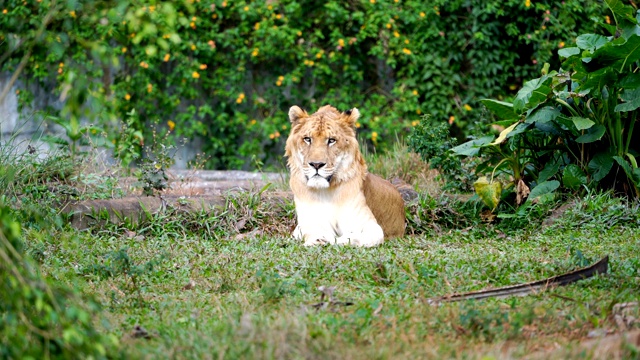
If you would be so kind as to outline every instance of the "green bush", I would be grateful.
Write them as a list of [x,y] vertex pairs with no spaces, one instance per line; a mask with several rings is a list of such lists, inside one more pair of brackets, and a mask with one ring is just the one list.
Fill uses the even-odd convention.
[[[66,100],[62,118],[92,115],[121,150],[117,129],[133,108],[140,116],[128,127],[149,137],[148,122],[160,121],[177,137],[202,138],[205,153],[210,156],[209,168],[248,167],[252,158],[269,165],[280,161],[288,126],[286,111],[295,103],[312,111],[328,102],[341,109],[359,107],[364,115],[357,125],[366,145],[382,151],[418,123],[419,114],[432,114],[434,121],[453,123],[453,133],[462,140],[484,118],[477,99],[484,97],[502,97],[510,95],[545,62],[558,63],[553,51],[593,25],[584,19],[603,18],[604,8],[598,1],[458,0],[450,1],[372,0],[357,2],[331,1],[217,1],[147,2],[107,1],[43,2],[9,0],[0,18],[0,51],[9,55],[0,58],[1,70],[16,72],[23,61],[26,81],[37,81]],[[19,93],[24,102],[31,97],[25,89]]]
[[71,358],[91,358],[105,359],[117,350],[118,341],[115,336],[100,333],[95,327],[94,316],[99,313],[99,304],[81,299],[80,295],[73,291],[54,284],[40,274],[36,265],[24,255],[21,237],[21,226],[14,218],[8,208],[0,204],[0,315],[0,357],[10,359]]
[[[485,100],[485,105],[501,119],[497,124],[505,127],[498,137],[487,136],[472,140],[453,149],[456,154],[470,156],[480,155],[484,161],[475,169],[479,175],[490,176],[490,180],[482,177],[476,184],[477,193],[493,210],[506,194],[502,194],[500,181],[507,183],[508,192],[515,193],[515,203],[520,206],[526,199],[531,200],[547,196],[561,186],[564,191],[576,192],[588,186],[614,190],[636,197],[640,196],[640,171],[636,159],[640,152],[638,130],[635,126],[640,114],[640,12],[615,0],[605,0],[611,12],[610,22],[599,22],[600,27],[607,35],[585,34],[576,37],[576,47],[560,49],[559,54],[564,60],[559,71],[549,71],[546,65],[541,77],[526,82],[512,102]],[[495,177],[505,174],[501,181]]]

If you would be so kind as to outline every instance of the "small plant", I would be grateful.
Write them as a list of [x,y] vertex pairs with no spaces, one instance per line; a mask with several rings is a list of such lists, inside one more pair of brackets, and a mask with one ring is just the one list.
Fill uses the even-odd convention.
[[260,285],[260,293],[263,295],[265,302],[273,302],[281,300],[284,296],[293,291],[291,280],[284,279],[277,273],[271,271],[259,270],[256,275],[257,278]]
[[114,156],[121,161],[122,166],[127,170],[132,162],[140,158],[144,141],[143,133],[135,127],[139,122],[138,116],[134,108],[126,113],[126,118],[121,126],[119,134],[114,141],[115,143]]
[[177,150],[176,145],[169,145],[169,141],[170,131],[165,132],[161,139],[157,133],[157,129],[155,126],[152,131],[151,145],[144,149],[145,156],[141,161],[142,164],[136,174],[138,180],[142,185],[144,195],[152,196],[167,189],[169,179],[166,172],[169,167],[173,165]]
[[461,161],[460,157],[456,156],[449,151],[456,143],[456,139],[450,136],[450,125],[445,122],[437,120],[431,116],[425,115],[408,137],[408,146],[415,152],[419,154],[425,162],[427,162],[432,169],[437,169],[446,182],[442,189],[448,190],[453,189],[460,191],[466,191],[470,190],[470,173],[469,166]]
[[93,264],[81,271],[86,274],[94,274],[103,279],[113,277],[117,277],[121,275],[126,276],[130,279],[132,289],[137,295],[137,306],[143,306],[145,303],[142,296],[141,290],[140,277],[141,277],[153,271],[164,260],[164,256],[161,255],[156,258],[141,264],[137,264],[130,258],[127,248],[122,249],[109,253],[104,257],[105,261],[99,264]]
[[58,136],[46,136],[44,139],[50,142],[64,147],[68,149],[71,156],[75,157],[81,153],[80,147],[92,144],[92,145],[97,146],[110,147],[112,144],[105,140],[105,133],[103,129],[93,125],[82,125],[78,117],[72,116],[67,120],[59,117],[48,115],[47,118],[63,128],[64,129],[66,138]]

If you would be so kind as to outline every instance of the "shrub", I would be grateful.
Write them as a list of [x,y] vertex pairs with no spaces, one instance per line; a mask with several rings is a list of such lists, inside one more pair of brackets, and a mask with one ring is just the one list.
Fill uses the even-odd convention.
[[[160,121],[178,137],[203,138],[204,151],[210,156],[209,168],[248,167],[253,153],[265,165],[279,162],[288,126],[286,111],[294,103],[312,110],[328,102],[342,109],[358,106],[364,115],[357,125],[368,146],[383,150],[417,124],[421,113],[432,114],[434,121],[452,121],[454,134],[461,140],[482,118],[478,97],[506,97],[545,62],[557,63],[552,50],[560,47],[578,32],[589,30],[592,24],[583,19],[602,17],[603,7],[596,1],[460,0],[408,1],[374,0],[358,2],[328,1],[242,1],[135,3],[125,1],[29,2],[10,0],[0,19],[0,27],[7,30],[0,41],[0,51],[9,55],[0,59],[2,71],[25,72],[27,81],[36,81],[67,100],[62,112],[72,119],[91,113],[118,146],[117,130],[122,119],[135,108],[139,120],[127,126],[149,137],[148,121]],[[19,93],[24,102],[31,97],[26,88]]]
[[491,176],[476,183],[476,189],[481,198],[493,209],[501,198],[505,196],[496,177],[502,173],[510,193],[515,193],[516,206],[522,204],[525,199],[533,200],[549,194],[562,185],[564,191],[575,192],[586,186],[614,189],[636,197],[640,195],[640,170],[637,165],[638,147],[638,129],[634,127],[640,113],[640,27],[638,23],[640,16],[631,6],[626,6],[615,0],[606,0],[612,15],[598,25],[610,35],[584,34],[577,37],[575,47],[560,49],[559,54],[564,60],[559,71],[549,71],[546,66],[541,77],[525,83],[512,102],[488,100],[483,103],[502,120],[497,123],[505,128],[498,137],[487,136],[472,140],[453,149],[455,153],[468,156],[482,156],[483,161],[476,169],[477,174]]
[[101,334],[94,326],[93,318],[99,311],[99,305],[93,301],[80,300],[80,296],[73,291],[53,284],[39,273],[37,266],[25,256],[22,249],[21,226],[13,217],[7,207],[0,205],[0,314],[0,358],[105,358],[117,349],[118,340],[112,335]]

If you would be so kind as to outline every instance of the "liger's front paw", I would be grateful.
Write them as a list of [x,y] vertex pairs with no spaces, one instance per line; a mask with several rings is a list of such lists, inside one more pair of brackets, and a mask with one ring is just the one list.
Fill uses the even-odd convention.
[[328,243],[330,242],[323,238],[312,238],[309,240],[305,241],[303,245],[306,246],[312,246],[325,245],[330,244]]

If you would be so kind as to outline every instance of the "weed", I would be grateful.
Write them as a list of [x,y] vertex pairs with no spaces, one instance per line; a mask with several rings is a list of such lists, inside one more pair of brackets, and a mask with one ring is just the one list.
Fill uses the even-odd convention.
[[437,169],[439,173],[445,179],[443,189],[467,192],[471,189],[471,170],[474,164],[468,161],[463,162],[460,158],[448,151],[456,144],[456,140],[450,136],[450,126],[445,122],[439,121],[429,116],[423,116],[419,124],[414,128],[408,139],[408,143],[411,150],[419,154],[424,161],[427,162],[432,169]]
[[83,297],[77,292],[59,284],[55,284],[52,280],[43,276],[24,253],[21,226],[13,217],[11,211],[4,204],[0,204],[0,282],[0,310],[3,314],[0,324],[3,335],[0,340],[0,354],[7,358],[91,357],[98,358],[107,358],[108,354],[117,354],[118,339],[112,335],[99,333],[92,319],[100,310],[100,306],[90,298]]
[[479,218],[480,206],[476,201],[467,201],[448,195],[444,194],[436,198],[426,194],[420,195],[416,201],[407,204],[406,209],[407,228],[406,233],[419,235],[417,234],[429,233],[434,230],[438,232],[444,231],[448,229],[464,229],[479,224],[480,220]]
[[372,173],[389,180],[397,178],[408,184],[410,184],[421,191],[433,195],[440,193],[441,184],[437,179],[437,171],[431,169],[427,163],[421,159],[418,154],[411,152],[403,140],[399,139],[390,150],[382,155],[370,151],[365,147],[362,148],[368,169]]
[[103,260],[98,264],[90,264],[85,269],[81,270],[81,274],[87,275],[92,274],[98,276],[99,279],[106,279],[111,277],[126,276],[130,279],[132,287],[132,291],[137,294],[137,302],[134,306],[144,306],[145,303],[141,293],[141,278],[153,272],[155,268],[161,264],[164,259],[163,255],[141,264],[137,264],[130,258],[127,247],[122,249],[106,254]]

